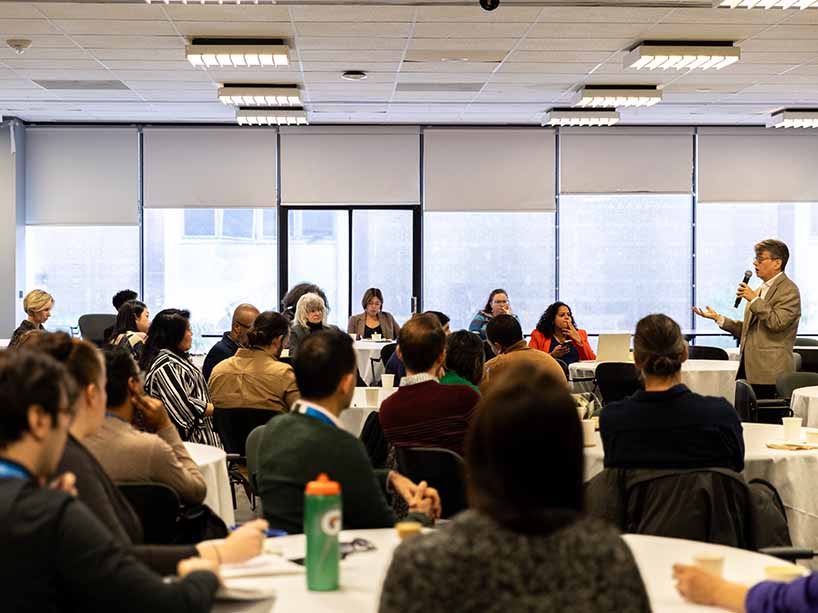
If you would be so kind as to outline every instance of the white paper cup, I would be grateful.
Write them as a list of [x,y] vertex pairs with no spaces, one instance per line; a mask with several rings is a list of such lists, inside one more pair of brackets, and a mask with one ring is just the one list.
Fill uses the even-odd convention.
[[587,406],[581,406],[577,405],[576,408],[578,412],[578,416],[581,421],[585,419],[587,412],[588,407]]
[[382,374],[381,377],[381,385],[383,389],[392,389],[394,386],[394,382],[395,374]]
[[801,441],[801,430],[802,417],[787,417],[782,419],[784,432],[784,440],[789,442],[794,441]]
[[595,446],[595,422],[590,419],[582,420],[583,436],[584,446],[587,447]]
[[382,340],[382,335],[378,333],[374,333],[376,334],[372,334],[371,339],[374,341],[378,341]]
[[353,341],[357,341],[357,334],[353,332],[351,333],[349,333],[349,335]]
[[818,430],[813,429],[809,429],[806,433],[806,439],[807,443],[818,444]]
[[380,388],[366,388],[365,393],[366,403],[368,407],[379,407]]
[[705,571],[722,577],[724,564],[724,557],[719,555],[709,554],[702,554],[694,556],[694,565]]

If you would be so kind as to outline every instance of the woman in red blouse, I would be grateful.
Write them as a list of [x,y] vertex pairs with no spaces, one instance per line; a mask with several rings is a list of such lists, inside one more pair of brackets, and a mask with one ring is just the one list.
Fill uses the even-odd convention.
[[532,333],[529,343],[530,347],[546,352],[568,364],[583,360],[594,360],[596,357],[589,343],[586,331],[581,329],[577,329],[570,307],[562,302],[555,302],[548,307],[541,317],[535,329]]

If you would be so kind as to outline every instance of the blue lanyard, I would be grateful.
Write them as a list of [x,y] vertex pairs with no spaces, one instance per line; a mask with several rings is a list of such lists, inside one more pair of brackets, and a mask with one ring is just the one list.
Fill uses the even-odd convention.
[[311,407],[307,407],[304,412],[304,414],[317,419],[333,427],[337,428],[336,424],[325,414]]
[[0,478],[13,478],[27,480],[30,478],[29,472],[15,464],[0,459]]

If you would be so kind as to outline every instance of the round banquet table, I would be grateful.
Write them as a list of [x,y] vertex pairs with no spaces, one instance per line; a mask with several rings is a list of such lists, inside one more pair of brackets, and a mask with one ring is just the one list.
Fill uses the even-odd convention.
[[735,361],[739,361],[740,357],[740,348],[736,347],[729,348],[725,348],[725,352],[726,352],[730,360]]
[[[341,589],[334,592],[311,592],[307,590],[305,574],[290,574],[271,577],[270,581],[275,592],[275,599],[248,603],[221,601],[213,608],[213,612],[294,613],[373,613],[377,611],[383,582],[394,550],[400,542],[393,529],[343,531],[340,536],[342,543],[363,537],[377,546],[375,551],[353,553],[341,562]],[[632,551],[647,590],[652,610],[660,612],[696,612],[722,610],[688,604],[676,592],[671,570],[674,563],[692,563],[694,555],[702,554],[721,555],[725,558],[724,575],[726,579],[751,585],[764,579],[764,567],[785,564],[781,560],[749,551],[699,542],[641,535],[624,535],[623,539]],[[264,550],[281,554],[286,558],[303,557],[305,548],[304,534],[272,539],[268,539]]]
[[803,421],[803,425],[813,428],[818,427],[818,386],[813,386],[796,389],[792,393],[790,406],[795,416],[802,417]]
[[382,348],[386,345],[395,342],[391,340],[385,341],[358,340],[354,342],[354,346],[356,353],[358,371],[362,379],[369,385],[376,384],[379,380],[384,371],[385,367],[380,358]]
[[[768,481],[776,488],[785,506],[791,539],[794,546],[818,549],[818,484],[815,477],[818,473],[818,449],[793,451],[771,449],[766,446],[766,442],[783,439],[783,426],[767,424],[744,423],[745,467],[742,473],[747,481],[758,478]],[[587,481],[603,470],[604,454],[599,431],[595,435],[595,446],[585,448],[585,477]],[[805,429],[801,428],[801,439],[805,439]]]
[[223,450],[212,446],[189,442],[184,443],[189,454],[200,470],[207,484],[207,492],[204,503],[212,509],[225,523],[228,527],[235,524],[235,518],[229,479],[227,471],[226,454]]
[[[682,364],[682,382],[689,387],[692,391],[702,395],[725,397],[732,405],[735,395],[735,378],[739,364],[730,360],[688,360]],[[594,385],[592,380],[599,361],[581,361],[569,365],[569,370],[574,392],[592,392]],[[578,382],[574,379],[583,379]]]
[[[372,388],[360,387],[356,387],[351,406],[342,412],[340,416],[340,420],[345,430],[357,437],[360,436],[363,426],[369,414],[374,411],[378,411],[383,400],[396,391],[398,388],[386,389],[376,387]],[[369,403],[366,398],[366,389],[373,389],[378,391],[378,401],[374,404]]]

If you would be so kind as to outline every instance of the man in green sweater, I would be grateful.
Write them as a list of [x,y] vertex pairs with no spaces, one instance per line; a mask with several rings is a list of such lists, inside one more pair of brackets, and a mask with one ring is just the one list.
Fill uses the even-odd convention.
[[440,500],[436,491],[423,482],[417,485],[395,471],[373,469],[363,444],[351,434],[342,429],[339,415],[351,403],[356,383],[356,363],[353,345],[350,336],[336,331],[314,332],[302,342],[293,365],[301,399],[292,406],[291,412],[272,419],[266,425],[259,444],[257,481],[264,515],[271,527],[294,533],[303,532],[304,487],[321,473],[340,483],[343,502],[343,525],[345,529],[382,528],[394,526],[397,519],[384,495],[389,492],[402,496],[409,507],[408,519],[431,525],[440,514]]

